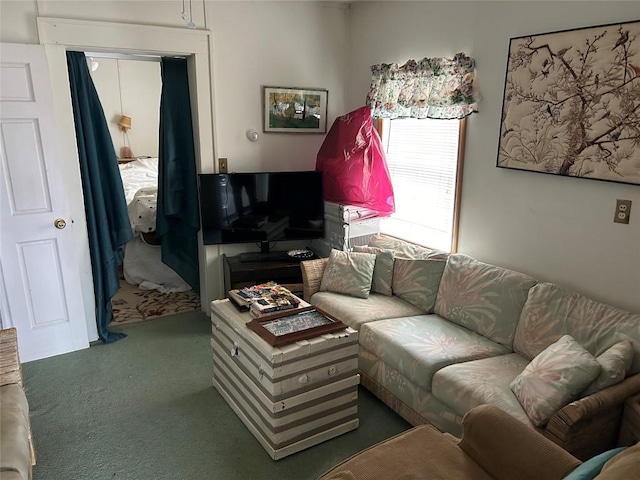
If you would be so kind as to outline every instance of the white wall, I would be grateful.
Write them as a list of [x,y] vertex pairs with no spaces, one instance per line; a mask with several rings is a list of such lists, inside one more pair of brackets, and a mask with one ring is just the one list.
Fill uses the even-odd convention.
[[[117,124],[122,114],[132,118],[132,127],[128,132],[128,144],[131,148],[134,156],[146,156],[157,157],[158,153],[159,125],[159,113],[161,89],[160,62],[100,58],[96,57],[94,61],[98,62],[98,68],[91,74],[102,105],[117,155],[121,156],[120,152],[126,141],[123,133]],[[92,61],[87,58],[88,64]]]
[[[249,171],[314,170],[317,153],[325,135],[313,134],[262,133],[262,86],[320,87],[328,89],[328,130],[336,117],[344,113],[344,91],[348,49],[346,25],[347,17],[347,5],[325,2],[207,2],[207,24],[213,33],[213,59],[218,149],[218,156],[228,158],[230,171]],[[245,136],[247,129],[256,129],[261,135],[257,142],[250,142]]]
[[[351,46],[347,92],[347,110],[363,105],[370,83],[370,66],[379,63],[399,62],[431,56],[450,56],[463,50],[477,61],[477,82],[482,98],[479,107],[480,113],[469,116],[462,197],[459,250],[481,260],[526,272],[541,280],[555,282],[599,300],[635,312],[640,312],[640,190],[637,186],[547,175],[496,168],[501,109],[509,38],[517,36],[631,20],[640,18],[639,2],[565,2],[519,1],[471,2],[358,2],[350,6],[349,27]],[[613,224],[616,198],[633,200],[630,225]]]
[[0,41],[8,43],[14,43],[37,44],[38,40],[37,26],[36,22],[37,10],[36,0],[10,0],[4,1],[0,2]]
[[[325,136],[317,134],[300,134],[262,133],[262,85],[328,88],[328,129],[336,117],[345,113],[344,102],[348,48],[347,22],[348,7],[345,3],[281,1],[211,1],[193,0],[193,17],[198,29],[206,28],[212,31],[213,82],[215,86],[214,113],[216,124],[217,156],[228,158],[230,171],[301,170],[315,168],[315,157]],[[131,0],[126,2],[114,1],[2,0],[2,20],[0,38],[3,42],[38,43],[35,16],[39,16],[181,27],[186,23],[180,18],[182,0],[147,1]],[[261,135],[257,143],[249,142],[245,135],[247,129],[256,129]]]

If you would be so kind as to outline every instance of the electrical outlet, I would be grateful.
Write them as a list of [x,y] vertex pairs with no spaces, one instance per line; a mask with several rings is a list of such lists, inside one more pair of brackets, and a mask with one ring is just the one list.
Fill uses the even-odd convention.
[[228,171],[228,169],[227,158],[219,158],[219,173],[227,173]]
[[630,213],[632,201],[630,200],[625,200],[617,199],[616,204],[616,209],[614,218],[614,222],[616,223],[629,224]]

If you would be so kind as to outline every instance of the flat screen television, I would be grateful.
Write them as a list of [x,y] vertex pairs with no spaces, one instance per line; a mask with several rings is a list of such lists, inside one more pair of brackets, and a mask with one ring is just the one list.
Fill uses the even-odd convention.
[[[205,245],[255,242],[261,245],[262,258],[269,259],[269,242],[315,239],[324,237],[324,205],[322,191],[322,172],[312,171],[288,171],[278,172],[212,174],[199,174],[199,190],[203,240]],[[251,259],[259,260],[258,255]]]

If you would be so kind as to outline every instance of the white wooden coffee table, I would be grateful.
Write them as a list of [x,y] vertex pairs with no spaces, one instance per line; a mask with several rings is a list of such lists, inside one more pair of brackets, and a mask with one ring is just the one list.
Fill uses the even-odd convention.
[[253,319],[249,313],[241,313],[227,300],[215,300],[211,304],[212,338],[211,342],[214,362],[213,384],[242,421],[274,460],[279,459],[357,428],[359,423],[357,416],[357,397],[359,378],[357,371],[358,332],[351,328],[278,347],[271,346],[245,325]]

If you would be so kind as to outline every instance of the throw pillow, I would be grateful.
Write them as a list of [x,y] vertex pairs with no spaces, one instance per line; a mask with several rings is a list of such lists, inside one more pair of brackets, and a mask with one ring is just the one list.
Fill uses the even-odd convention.
[[543,426],[560,409],[574,399],[600,374],[601,366],[595,358],[569,335],[564,335],[557,341],[550,345],[531,361],[522,373],[509,385],[530,419],[535,426]]
[[376,255],[372,281],[371,291],[388,296],[392,296],[392,284],[395,253],[393,250],[374,247],[362,246],[354,246],[352,251],[357,252],[371,253]]
[[329,291],[349,295],[360,298],[367,298],[370,292],[376,255],[368,253],[348,252],[332,249],[321,281],[320,291]]
[[607,387],[620,382],[625,378],[633,359],[634,352],[632,342],[625,340],[615,344],[596,358],[602,368],[600,375],[587,388],[583,393],[582,396],[590,395]]
[[393,293],[401,298],[418,307],[423,309],[428,313],[432,314],[441,278],[446,264],[446,260],[430,259],[412,259],[396,258],[394,263],[393,284]]
[[619,447],[604,452],[591,458],[580,465],[568,475],[562,479],[564,480],[593,480],[601,471],[605,463],[626,449],[628,447]]

